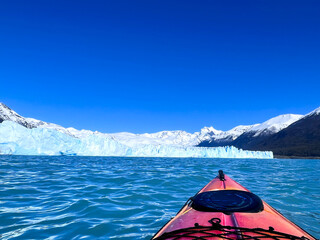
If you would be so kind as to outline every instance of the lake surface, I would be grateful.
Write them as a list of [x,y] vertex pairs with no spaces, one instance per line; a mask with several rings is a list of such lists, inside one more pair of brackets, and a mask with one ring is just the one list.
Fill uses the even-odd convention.
[[150,239],[157,230],[173,217],[189,197],[193,195],[217,175],[218,169],[223,169],[225,173],[259,196],[287,217],[316,237],[320,239],[320,160],[262,159],[210,159],[176,158],[75,157],[19,156],[0,156],[0,231],[1,239]]

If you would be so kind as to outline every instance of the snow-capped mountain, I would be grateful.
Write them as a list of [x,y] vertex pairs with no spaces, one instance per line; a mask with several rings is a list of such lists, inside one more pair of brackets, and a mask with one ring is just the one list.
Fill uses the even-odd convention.
[[230,130],[223,132],[222,132],[218,135],[214,136],[213,139],[218,141],[234,140],[244,133],[250,130],[254,127],[258,125],[259,124],[254,124],[256,125],[240,125],[236,127],[235,127]]
[[7,120],[15,122],[25,127],[30,128],[41,128],[54,129],[65,134],[78,138],[86,137],[92,135],[98,135],[112,138],[121,143],[131,147],[137,146],[142,144],[163,145],[186,146],[195,146],[201,142],[210,139],[214,137],[225,136],[226,132],[214,129],[213,127],[205,127],[200,130],[200,132],[190,133],[183,131],[178,130],[176,131],[163,131],[155,133],[151,133],[137,134],[125,132],[115,133],[109,134],[107,133],[95,132],[88,130],[78,130],[72,127],[66,128],[59,125],[38,120],[31,118],[25,118],[21,116],[4,104],[0,102],[0,122]]
[[273,158],[273,153],[269,151],[246,151],[232,147],[204,148],[192,146],[190,144],[196,144],[202,139],[206,139],[222,132],[211,128],[205,128],[198,132],[192,134],[182,131],[166,131],[150,134],[139,134],[125,133],[107,134],[85,130],[77,130],[73,128],[67,128],[54,124],[30,118],[24,118],[5,105],[1,103],[0,108],[0,154],[39,155],[61,155],[104,156],[161,157],[190,157],[213,158]]
[[23,117],[3,103],[0,103],[0,124],[4,121],[12,121],[17,123],[25,127],[30,129],[35,128],[42,128],[53,129],[71,136],[78,137],[83,137],[92,134],[96,133],[95,132],[88,130],[78,130],[71,127],[69,128],[65,128],[59,125],[52,123],[50,123],[39,120],[32,118],[27,118]]
[[286,128],[303,117],[303,115],[289,114],[284,114],[286,115],[281,115],[270,119],[260,124],[257,124],[250,128],[231,142],[229,142],[229,145],[231,145],[247,149],[249,149],[253,146],[260,142],[261,142],[267,137],[277,133],[282,130]]
[[92,156],[117,156],[140,157],[183,157],[206,158],[273,158],[273,153],[269,151],[259,152],[261,151],[246,151],[230,146],[213,148],[189,147],[166,145],[153,145],[149,144],[132,147],[127,146],[118,142],[110,137],[98,134],[94,134],[79,138],[68,135],[51,128],[34,128],[30,129],[12,121],[3,121],[0,125],[0,154],[25,155],[69,155]]
[[21,116],[4,104],[2,103],[0,103],[0,123],[4,121],[12,121],[17,123],[27,128],[34,128],[44,124],[42,121],[37,120],[30,118],[25,118]]
[[254,132],[254,137],[256,137],[260,135],[268,135],[276,133],[287,127],[293,123],[297,121],[303,117],[303,115],[293,114],[283,114],[285,115],[280,115],[276,117],[270,119],[260,124],[258,124],[249,129],[248,132]]
[[306,115],[301,118],[280,131],[274,134],[269,135],[263,138],[258,141],[257,140],[245,145],[236,144],[233,146],[241,147],[245,147],[245,149],[256,150],[263,150],[267,149],[273,151],[276,155],[280,156],[293,157],[297,157],[320,158],[320,108],[318,108]]
[[163,131],[155,133],[151,133],[137,134],[129,133],[125,132],[121,133],[108,134],[118,141],[129,146],[136,146],[142,144],[164,145],[187,146],[194,146],[198,144],[202,141],[209,139],[222,133],[223,131],[216,130],[212,127],[204,127],[198,132],[193,133],[189,133],[185,131]]
[[273,151],[275,155],[279,156],[302,157],[320,158],[320,108],[318,108],[308,114],[304,115],[289,114],[281,115],[266,121],[260,124],[257,124],[246,130],[232,141],[226,141],[222,142],[216,139],[201,142],[198,146],[211,147],[231,145],[239,148],[256,151]]
[[[299,142],[299,150],[303,146],[305,152],[300,154],[306,154],[312,150],[313,155],[318,153],[316,149],[320,148],[314,138],[318,139],[318,123],[320,119],[320,107],[306,115],[286,114],[272,118],[262,123],[251,125],[239,125],[227,131],[218,130],[212,127],[204,127],[199,132],[191,133],[182,130],[139,134],[124,132],[110,134],[87,130],[78,130],[72,127],[66,128],[59,125],[21,116],[1,102],[0,104],[0,153],[41,154],[56,154],[60,152],[64,154],[88,155],[93,154],[107,156],[111,155],[124,156],[180,156],[207,157],[211,156],[245,157],[252,156],[257,158],[262,157],[271,157],[270,152],[248,152],[226,147],[231,145],[238,148],[263,151],[271,150],[279,154],[289,154],[293,152],[297,155],[299,151],[289,150],[285,153],[278,147]],[[211,149],[206,147],[223,147]],[[311,144],[316,148],[310,148]]]
[[198,146],[213,147],[231,145],[237,146],[246,147],[252,142],[256,142],[265,137],[276,133],[286,128],[293,123],[297,121],[303,117],[303,115],[291,114],[284,114],[270,119],[260,124],[249,125],[245,126],[241,125],[234,128],[228,131],[220,133],[219,135],[214,136],[211,138],[200,142]]
[[305,115],[305,117],[307,117],[313,115],[320,115],[320,107],[316,109],[309,113],[310,114]]
[[[7,120],[15,122],[27,128],[42,128],[53,129],[76,138],[81,138],[93,135],[97,135],[111,138],[127,146],[132,147],[138,146],[142,144],[161,145],[188,146],[196,146],[199,144],[208,143],[213,145],[210,146],[218,146],[227,145],[241,136],[244,137],[247,135],[255,137],[262,135],[269,135],[278,132],[303,117],[303,115],[289,114],[281,115],[268,120],[260,124],[248,125],[240,125],[227,131],[216,130],[214,127],[204,127],[199,132],[191,133],[184,131],[176,130],[178,131],[163,131],[155,133],[151,133],[137,134],[125,132],[108,134],[108,133],[95,132],[88,130],[78,130],[72,127],[66,128],[59,125],[38,120],[31,118],[25,118],[21,116],[4,104],[0,102],[0,122]],[[316,111],[320,112],[320,108]]]

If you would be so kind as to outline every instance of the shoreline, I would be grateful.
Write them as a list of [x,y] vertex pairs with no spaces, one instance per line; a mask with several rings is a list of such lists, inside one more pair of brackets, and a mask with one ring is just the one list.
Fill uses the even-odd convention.
[[320,156],[292,156],[278,155],[274,155],[274,159],[319,159],[320,161]]

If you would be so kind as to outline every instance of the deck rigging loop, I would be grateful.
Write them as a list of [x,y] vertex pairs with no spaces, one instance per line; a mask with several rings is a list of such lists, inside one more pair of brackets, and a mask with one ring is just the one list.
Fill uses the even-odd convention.
[[221,219],[217,218],[213,218],[208,221],[212,226],[202,226],[197,223],[192,227],[177,230],[170,232],[166,232],[153,240],[177,240],[181,239],[204,240],[215,239],[216,237],[222,239],[228,239],[232,240],[241,237],[240,239],[250,240],[271,239],[279,240],[283,239],[298,240],[310,240],[304,236],[300,237],[281,232],[275,231],[273,227],[269,227],[269,229],[257,228],[247,228],[241,227],[227,226],[221,225]]

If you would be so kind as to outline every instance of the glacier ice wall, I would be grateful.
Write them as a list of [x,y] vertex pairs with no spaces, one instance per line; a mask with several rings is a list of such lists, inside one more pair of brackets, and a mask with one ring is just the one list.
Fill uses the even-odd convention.
[[5,121],[0,124],[0,154],[31,155],[71,155],[94,156],[123,156],[146,157],[186,157],[209,158],[273,158],[273,153],[268,151],[246,151],[232,147],[218,147],[214,148],[196,147],[184,147],[165,145],[153,145],[149,144],[132,147],[127,146],[117,141],[112,137],[99,134],[94,134],[79,138],[74,137],[50,128],[37,128],[29,129],[22,126],[17,123],[10,121]]

